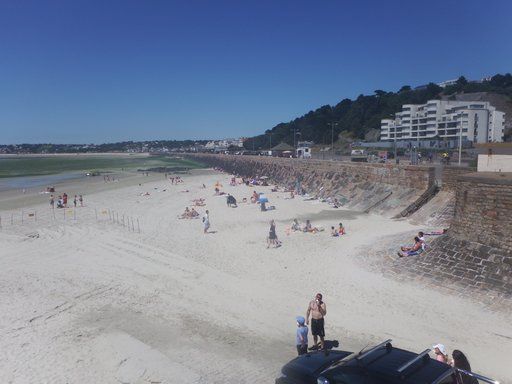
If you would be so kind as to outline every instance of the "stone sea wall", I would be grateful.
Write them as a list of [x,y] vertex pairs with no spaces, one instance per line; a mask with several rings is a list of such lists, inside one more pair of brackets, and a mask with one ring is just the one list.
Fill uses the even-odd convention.
[[[488,304],[499,304],[504,301],[508,301],[508,305],[512,304],[512,252],[502,248],[488,246],[480,243],[463,240],[447,234],[430,241],[428,251],[419,256],[396,259],[383,267],[401,279],[408,279],[421,280],[428,284],[431,284],[441,289],[473,297]],[[492,302],[500,299],[501,301]]]
[[501,298],[512,302],[512,173],[471,173],[457,176],[455,186],[455,213],[448,233],[432,241],[427,251],[419,256],[395,260],[390,266],[393,271],[402,275],[409,275],[435,282],[438,286],[466,293],[475,292],[488,303]]
[[190,156],[213,167],[218,167],[226,171],[243,177],[266,176],[274,183],[294,188],[299,184],[310,196],[321,198],[336,198],[345,206],[363,211],[379,212],[391,216],[397,214],[417,200],[434,182],[434,169],[430,167],[408,166],[399,166],[392,164],[376,164],[337,162],[264,157],[198,154]]
[[455,214],[452,226],[450,230],[453,236],[459,239],[476,242],[490,246],[502,248],[512,251],[512,173],[480,173],[467,174],[459,177],[456,192]]
[[451,191],[455,192],[457,184],[458,177],[465,174],[471,173],[476,171],[476,169],[472,168],[452,166],[445,166],[442,170],[442,174],[441,178],[442,182],[442,189],[446,191]]

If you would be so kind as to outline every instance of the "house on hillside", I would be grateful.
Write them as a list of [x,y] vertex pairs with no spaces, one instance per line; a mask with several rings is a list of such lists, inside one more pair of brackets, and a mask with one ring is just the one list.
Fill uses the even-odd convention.
[[271,152],[273,156],[284,157],[292,157],[294,153],[295,149],[293,147],[286,143],[281,142],[281,143],[277,145],[271,149]]

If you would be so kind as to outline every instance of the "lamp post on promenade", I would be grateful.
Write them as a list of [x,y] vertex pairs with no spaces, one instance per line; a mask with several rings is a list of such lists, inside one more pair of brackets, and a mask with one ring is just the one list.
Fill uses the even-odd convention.
[[397,155],[397,136],[396,127],[394,127],[394,153],[395,163],[398,164],[399,164],[399,161]]
[[460,167],[461,163],[462,143],[462,126],[463,122],[462,118],[463,114],[461,110],[460,115],[459,139],[458,164]]
[[296,136],[298,135],[302,136],[301,133],[302,132],[297,132],[297,130],[294,126],[293,129],[293,140],[294,154],[295,157],[296,153],[296,149],[297,151],[296,144]]
[[331,126],[331,160],[334,160],[334,127],[338,125],[338,123],[336,122],[332,122],[327,124]]

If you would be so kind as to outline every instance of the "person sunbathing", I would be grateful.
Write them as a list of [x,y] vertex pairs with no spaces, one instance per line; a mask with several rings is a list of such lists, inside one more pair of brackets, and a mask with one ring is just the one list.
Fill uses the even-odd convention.
[[190,218],[195,218],[199,216],[199,214],[193,207],[190,211],[190,215],[189,213]]
[[316,233],[320,230],[316,227],[313,227],[310,221],[311,220],[306,220],[306,224],[304,230],[304,232],[312,233]]
[[187,219],[191,217],[191,213],[188,207],[186,207],[184,212],[181,216],[180,218],[183,219]]
[[301,230],[300,225],[297,219],[294,219],[293,223],[292,221],[291,227],[290,227],[292,231],[299,231]]
[[412,256],[420,254],[422,251],[422,242],[417,235],[414,239],[414,245],[411,247],[401,247],[401,251],[397,252],[397,253],[399,257]]

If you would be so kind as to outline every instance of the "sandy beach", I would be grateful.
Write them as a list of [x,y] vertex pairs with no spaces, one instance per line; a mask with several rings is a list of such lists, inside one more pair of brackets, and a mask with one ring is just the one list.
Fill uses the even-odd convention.
[[[0,273],[0,383],[272,383],[282,365],[295,356],[295,315],[305,315],[306,307],[316,292],[322,292],[327,305],[326,340],[338,341],[340,349],[354,351],[389,338],[398,346],[418,352],[442,342],[449,350],[460,349],[468,356],[474,371],[511,383],[512,333],[510,311],[491,311],[469,298],[456,297],[412,282],[397,282],[365,266],[363,251],[371,246],[378,251],[380,243],[393,236],[413,237],[423,226],[341,208],[335,209],[322,202],[288,198],[287,192],[271,192],[269,187],[229,186],[230,175],[210,170],[197,170],[183,177],[185,183],[173,185],[161,175],[131,176],[107,185],[101,181],[62,182],[55,194],[66,191],[69,195],[84,193],[84,208],[57,210],[55,217],[48,204],[48,197],[32,189],[22,196],[11,191],[0,193],[2,227],[0,231],[0,257],[3,267]],[[194,198],[205,198],[206,206],[196,208],[201,215],[209,209],[212,232],[204,236],[201,219],[181,220],[179,216]],[[295,217],[326,229],[318,233],[285,233]],[[265,192],[276,211],[260,212],[258,204],[242,203],[254,191]],[[281,248],[265,248],[270,219],[275,219]],[[227,208],[225,196],[214,196],[214,183],[221,182],[223,191],[237,197],[239,208]],[[330,237],[329,228],[341,222],[345,225],[348,234],[339,238]],[[108,220],[113,211],[125,224]],[[397,257],[383,252],[382,257]]]

